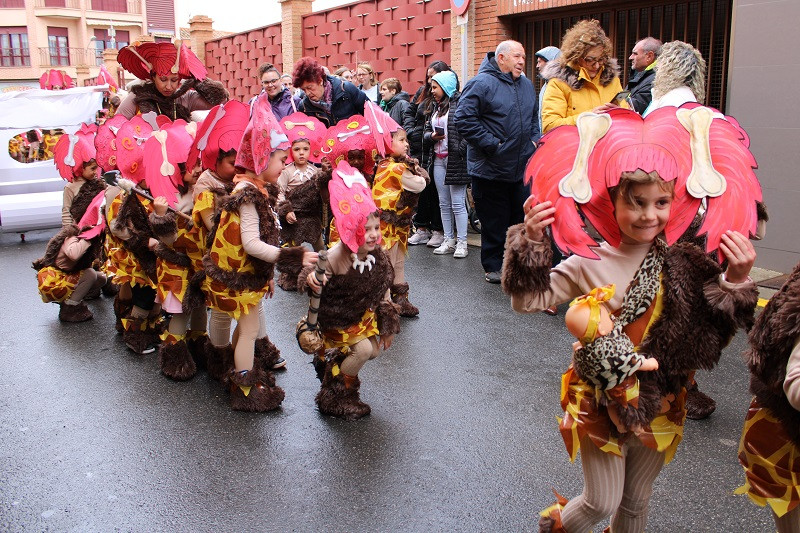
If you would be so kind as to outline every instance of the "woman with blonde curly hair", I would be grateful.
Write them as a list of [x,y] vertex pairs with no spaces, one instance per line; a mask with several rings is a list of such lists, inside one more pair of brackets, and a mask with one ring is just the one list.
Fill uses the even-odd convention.
[[705,97],[706,69],[706,63],[699,51],[690,44],[680,41],[673,41],[663,45],[661,54],[658,59],[652,90],[653,100],[643,114],[644,117],[659,107],[673,106],[678,107],[687,102],[697,102],[704,103]]
[[597,20],[581,20],[565,32],[560,48],[562,54],[556,59],[549,62],[541,72],[542,77],[550,80],[544,94],[542,108],[542,121],[543,133],[562,125],[574,125],[578,114],[589,111],[600,113],[617,106],[615,96],[622,91],[617,60],[611,57],[613,50],[612,44]]

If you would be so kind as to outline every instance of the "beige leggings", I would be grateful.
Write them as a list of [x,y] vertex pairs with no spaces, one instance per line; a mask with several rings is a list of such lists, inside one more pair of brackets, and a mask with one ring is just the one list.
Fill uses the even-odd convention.
[[192,310],[191,314],[181,313],[173,314],[170,320],[168,328],[169,333],[176,336],[181,336],[186,334],[187,328],[193,331],[205,331],[207,323],[207,313],[205,307],[199,307]]
[[79,280],[76,284],[74,289],[70,297],[65,303],[71,304],[79,304],[93,288],[97,289],[103,286],[106,282],[106,276],[101,272],[99,272],[91,268],[87,268],[82,271]]
[[800,533],[800,506],[798,506],[788,513],[787,513],[781,517],[779,517],[773,513],[775,523],[778,533]]
[[369,360],[373,359],[379,355],[378,339],[374,336],[362,340],[350,347],[350,353],[343,361],[340,366],[341,371],[345,374],[351,376],[356,376],[365,363]]
[[249,370],[253,368],[255,340],[266,336],[266,321],[263,306],[263,302],[260,301],[249,308],[241,315],[234,330],[232,343],[234,350],[234,362],[236,371]]
[[405,283],[404,271],[405,254],[398,242],[391,248],[385,251],[394,270],[394,278],[393,283],[396,284]]
[[664,453],[645,447],[637,437],[631,436],[622,448],[623,457],[601,451],[588,437],[581,438],[580,449],[585,484],[581,495],[569,501],[561,513],[564,529],[569,532],[583,532],[591,530],[593,526],[613,513],[610,530],[614,533],[639,533],[644,531],[646,523],[653,483],[657,477],[664,463]]
[[[212,344],[216,347],[223,347],[231,343],[231,326],[232,318],[225,312],[219,311],[212,309],[210,314],[209,331],[209,338]],[[257,339],[267,335],[265,313],[262,300],[257,304],[259,319],[259,329]]]

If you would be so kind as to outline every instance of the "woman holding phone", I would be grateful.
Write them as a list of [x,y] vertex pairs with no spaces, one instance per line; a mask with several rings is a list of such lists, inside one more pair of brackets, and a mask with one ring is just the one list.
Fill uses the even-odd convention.
[[578,114],[589,111],[600,113],[619,106],[628,107],[622,90],[617,59],[611,57],[613,50],[611,41],[606,35],[599,22],[595,20],[581,20],[565,32],[560,48],[561,55],[547,64],[541,72],[541,76],[550,80],[543,98],[542,109],[542,134],[562,125],[574,125]]
[[443,243],[434,249],[434,254],[441,255],[452,254],[456,258],[463,258],[468,255],[467,240],[467,230],[468,218],[465,201],[466,189],[470,179],[466,171],[465,155],[466,151],[466,141],[462,140],[455,125],[455,111],[459,101],[458,78],[454,72],[447,70],[435,74],[431,79],[431,90],[435,103],[435,107],[430,119],[426,124],[424,133],[425,141],[433,145],[433,175],[438,193],[444,236]]

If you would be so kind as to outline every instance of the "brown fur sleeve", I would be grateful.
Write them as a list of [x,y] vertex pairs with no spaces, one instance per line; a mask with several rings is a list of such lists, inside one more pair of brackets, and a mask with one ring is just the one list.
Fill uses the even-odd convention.
[[758,299],[758,290],[753,282],[742,287],[727,288],[721,285],[717,279],[705,284],[703,290],[705,298],[715,311],[724,318],[731,321],[738,328],[750,329],[754,322],[754,313]]
[[303,267],[303,258],[306,251],[305,248],[297,246],[298,247],[291,247],[281,248],[279,254],[276,266],[280,271],[301,271]]
[[294,210],[293,206],[291,201],[287,200],[282,200],[277,205],[277,213],[279,217],[283,220],[285,220],[288,214]]
[[518,224],[510,227],[507,233],[506,245],[502,270],[502,288],[507,295],[546,291],[550,285],[550,274],[552,255],[549,239],[546,235],[541,243],[530,240],[525,233],[524,224]]
[[379,335],[390,335],[399,333],[400,329],[400,321],[398,312],[391,302],[384,300],[376,307],[376,313],[378,324]]
[[226,102],[229,97],[228,93],[224,86],[221,82],[207,78],[202,81],[195,83],[194,88],[201,97],[212,106]]
[[158,215],[154,212],[149,214],[149,221],[154,233],[158,237],[163,237],[172,235],[177,232],[176,217],[175,212],[168,211],[165,215],[161,216]]

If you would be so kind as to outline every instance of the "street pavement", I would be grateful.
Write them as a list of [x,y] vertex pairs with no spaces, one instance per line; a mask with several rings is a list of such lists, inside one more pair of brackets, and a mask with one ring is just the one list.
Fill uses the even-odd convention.
[[[160,375],[155,354],[140,357],[127,350],[113,328],[112,300],[102,298],[89,304],[96,318],[83,324],[59,324],[57,305],[40,302],[31,261],[41,256],[50,232],[36,232],[21,243],[16,235],[0,235],[0,531],[397,531],[537,531],[538,512],[554,500],[551,487],[568,497],[577,496],[583,483],[579,461],[571,465],[557,429],[560,375],[569,363],[571,340],[563,325],[563,305],[558,316],[514,314],[499,286],[484,282],[477,247],[463,260],[434,255],[429,247],[412,247],[406,265],[411,301],[422,309],[418,319],[405,319],[392,347],[361,370],[362,398],[372,406],[372,415],[353,423],[319,415],[312,400],[319,387],[307,355],[298,350],[294,327],[309,305],[306,296],[279,290],[266,304],[269,335],[290,364],[276,379],[287,393],[281,409],[265,415],[231,412],[221,386],[201,373],[187,383],[173,383]],[[697,375],[702,389],[718,400],[718,410],[706,421],[689,421],[675,460],[664,468],[654,487],[648,531],[774,532],[769,512],[732,493],[744,480],[736,456],[741,427],[749,401],[747,372],[741,357],[746,338],[740,333],[725,351],[719,368]]]

